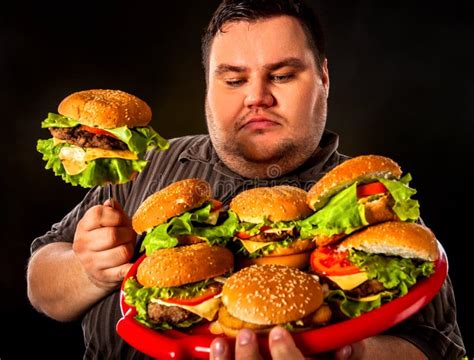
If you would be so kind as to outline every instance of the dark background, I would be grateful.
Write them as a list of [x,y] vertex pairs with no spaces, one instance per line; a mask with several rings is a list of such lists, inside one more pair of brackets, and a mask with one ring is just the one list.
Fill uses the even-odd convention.
[[[154,113],[152,125],[166,138],[206,132],[203,110],[204,80],[200,62],[200,36],[218,1],[189,1],[172,4],[148,1],[117,1],[62,3],[7,1],[2,7],[0,18],[0,84],[3,133],[1,143],[4,166],[2,173],[2,197],[7,209],[3,217],[0,266],[2,339],[0,346],[0,359],[21,358],[33,354],[39,358],[81,358],[82,336],[79,323],[62,324],[37,313],[29,306],[26,295],[25,271],[31,240],[45,232],[80,200],[87,190],[66,185],[50,171],[44,170],[44,164],[35,148],[37,138],[49,138],[48,132],[39,127],[48,112],[55,112],[61,99],[73,91],[92,88],[120,89],[133,93],[148,102]],[[341,135],[341,151],[350,155],[373,153],[392,157],[414,178],[412,185],[417,188],[423,217],[446,249],[457,298],[459,323],[470,355],[474,353],[472,330],[473,311],[468,299],[471,240],[471,210],[474,199],[468,185],[472,183],[473,85],[473,6],[471,1],[435,5],[431,2],[329,1],[314,3],[321,13],[328,38],[328,53],[331,81],[328,127]]]

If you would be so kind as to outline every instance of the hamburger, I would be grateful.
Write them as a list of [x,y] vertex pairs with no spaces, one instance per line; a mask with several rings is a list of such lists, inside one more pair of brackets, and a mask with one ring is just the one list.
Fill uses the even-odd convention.
[[157,250],[145,258],[137,267],[136,278],[130,277],[124,285],[124,296],[126,303],[136,308],[137,314],[135,319],[148,327],[165,330],[175,328],[186,328],[204,319],[210,320],[214,319],[220,305],[220,296],[222,288],[218,276],[227,275],[233,270],[233,255],[228,249],[218,246],[209,246],[204,243],[199,243],[180,247]]
[[137,209],[132,218],[132,226],[138,234],[146,234],[141,245],[141,251],[146,251],[147,256],[159,249],[192,244],[200,242],[205,242],[211,245],[225,245],[232,237],[238,222],[237,218],[234,214],[226,212],[219,201],[212,198],[212,192],[209,183],[201,179],[186,179],[173,183],[149,196]]
[[311,269],[320,276],[321,282],[327,283],[330,289],[325,300],[339,310],[337,312],[343,317],[357,317],[363,313],[379,307],[384,303],[406,294],[413,285],[422,278],[428,277],[434,272],[434,263],[439,257],[437,241],[431,230],[424,226],[414,223],[395,221],[389,221],[367,227],[350,235],[337,245],[320,247],[313,252],[311,259]]
[[47,161],[46,169],[51,169],[67,183],[88,188],[98,185],[126,183],[143,170],[147,163],[144,156],[147,151],[153,148],[166,151],[170,144],[148,125],[151,120],[152,115],[150,107],[142,100],[135,96],[119,90],[99,90],[95,89],[76,92],[63,99],[59,105],[58,110],[59,114],[49,113],[47,118],[42,122],[42,128],[48,128],[53,138],[38,141],[37,149],[43,156],[43,160]]
[[366,226],[386,221],[416,221],[419,217],[419,201],[410,198],[417,192],[408,186],[412,176],[408,173],[402,177],[402,172],[400,166],[392,160],[386,157],[375,155],[365,155],[350,159],[335,167],[327,173],[309,189],[307,199],[308,204],[315,213],[300,223],[302,239],[312,238],[318,246],[324,246],[337,242],[346,235]]
[[255,188],[241,192],[230,202],[230,211],[236,214],[240,222],[234,238],[239,256],[240,267],[255,264],[279,264],[303,268],[308,265],[311,252],[315,244],[309,239],[301,239],[297,225],[298,221],[305,218],[312,213],[306,202],[307,193],[303,190],[292,186],[283,185],[279,186]]
[[312,326],[325,324],[330,318],[330,309],[323,304],[323,291],[319,282],[312,276],[298,269],[281,265],[268,264],[266,265],[254,265],[245,268],[231,275],[224,284],[222,292],[222,305],[219,311],[217,321],[210,326],[211,332],[215,334],[223,333],[228,336],[235,337],[240,329],[245,328],[250,329],[257,333],[268,333],[275,325],[280,325],[291,331],[296,331],[306,329]]

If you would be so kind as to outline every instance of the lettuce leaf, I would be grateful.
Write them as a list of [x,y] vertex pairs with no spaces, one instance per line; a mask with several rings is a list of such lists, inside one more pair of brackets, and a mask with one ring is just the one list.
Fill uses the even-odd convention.
[[360,268],[367,272],[369,279],[375,279],[382,283],[386,289],[395,289],[399,290],[398,296],[404,296],[410,287],[416,283],[418,277],[422,276],[427,277],[431,275],[434,271],[434,266],[433,262],[422,262],[411,259],[403,258],[395,256],[388,256],[376,254],[369,254],[364,252],[351,249],[349,252],[349,260]]
[[65,170],[58,156],[62,147],[70,145],[66,144],[59,144],[55,146],[52,138],[47,140],[38,140],[37,147],[37,151],[41,153],[46,163],[45,168],[53,170],[56,176],[61,176],[64,181],[75,186],[79,185],[85,188],[90,188],[99,185],[103,185],[107,183],[113,183],[118,184],[125,183],[129,181],[133,173],[139,172],[143,170],[147,164],[147,160],[129,160],[114,158],[107,158],[97,159],[89,162],[87,168],[79,174],[75,175],[68,175]]
[[44,128],[49,128],[54,127],[61,128],[74,127],[81,124],[78,121],[66,116],[61,115],[53,113],[48,113],[48,117],[41,123],[41,127]]
[[[323,235],[330,236],[344,233],[349,234],[362,227],[368,225],[365,215],[364,205],[360,203],[357,194],[357,181],[350,186],[333,196],[324,207],[317,211],[309,217],[298,222],[297,225],[300,230],[302,239],[313,237],[317,235]],[[395,203],[393,209],[397,216],[403,221],[415,221],[420,217],[419,202],[411,198],[412,195],[416,194],[416,190],[407,186],[412,179],[410,174],[407,174],[399,180],[389,180],[382,178],[374,179],[383,183],[393,198]]]
[[378,179],[389,191],[395,201],[393,208],[394,211],[402,221],[415,221],[420,217],[419,202],[410,198],[418,192],[414,189],[409,187],[409,183],[412,179],[411,175],[408,173],[398,181],[385,179],[382,178]]
[[229,239],[233,237],[238,221],[237,216],[231,211],[228,212],[228,217],[221,225],[209,226],[207,223],[210,216],[212,205],[208,203],[191,212],[187,212],[179,216],[173,217],[167,222],[157,226],[147,233],[142,243],[140,251],[146,251],[147,256],[158,249],[174,247],[178,244],[178,235],[193,235],[203,237],[211,245],[218,244],[222,245],[226,244]]
[[358,203],[357,190],[357,183],[353,183],[352,185],[333,196],[324,207],[307,218],[298,222],[298,224],[302,239],[313,237],[317,235],[325,235],[330,236],[344,233],[348,234],[356,229],[368,224],[365,215],[364,205]]
[[369,279],[375,279],[382,283],[386,290],[379,293],[380,297],[372,301],[359,301],[349,296],[341,290],[331,290],[326,297],[326,301],[331,302],[336,302],[344,314],[349,317],[355,317],[377,308],[396,297],[402,296],[408,293],[409,288],[413,286],[420,277],[429,277],[434,271],[434,263],[429,261],[425,262],[394,256],[388,256],[376,254],[370,254],[363,252],[350,249],[348,259],[367,273]]

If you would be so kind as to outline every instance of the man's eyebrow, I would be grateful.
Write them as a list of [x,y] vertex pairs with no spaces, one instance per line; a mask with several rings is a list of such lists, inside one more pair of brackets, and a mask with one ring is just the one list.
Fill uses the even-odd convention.
[[[264,68],[270,71],[274,71],[283,67],[292,67],[296,69],[304,69],[306,66],[303,61],[297,58],[292,57],[286,58],[278,62],[264,65]],[[242,73],[247,71],[249,69],[246,67],[227,64],[219,64],[213,73],[218,76],[228,72]]]
[[215,75],[218,76],[224,73],[228,72],[232,72],[241,73],[246,71],[247,69],[246,67],[238,66],[227,64],[222,64],[218,65],[214,72]]
[[284,60],[274,63],[268,64],[264,66],[267,70],[272,71],[279,69],[283,67],[292,67],[296,69],[304,69],[306,66],[303,61],[297,58],[289,57],[291,58],[282,59]]

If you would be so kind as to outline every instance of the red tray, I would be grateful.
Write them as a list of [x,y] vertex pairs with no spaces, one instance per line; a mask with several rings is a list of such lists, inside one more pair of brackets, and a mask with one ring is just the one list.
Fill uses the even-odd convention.
[[[330,351],[380,333],[408,318],[430,302],[440,289],[447,275],[448,269],[448,261],[444,250],[439,243],[440,257],[436,262],[434,275],[420,281],[412,287],[406,295],[388,302],[379,308],[363,314],[358,317],[316,329],[295,333],[293,337],[299,349],[307,356],[318,353]],[[218,336],[211,334],[208,328],[209,322],[194,326],[185,332],[176,330],[162,331],[155,330],[145,327],[133,319],[136,314],[136,309],[125,303],[123,289],[126,280],[136,274],[138,264],[144,259],[143,255],[132,267],[123,282],[120,298],[122,317],[118,322],[116,328],[119,335],[128,343],[135,348],[151,357],[162,359],[182,359],[195,358],[208,359],[211,341]],[[260,336],[259,341],[259,347],[264,357],[269,357],[268,340],[266,336]],[[234,339],[229,339],[230,345],[234,346]]]

